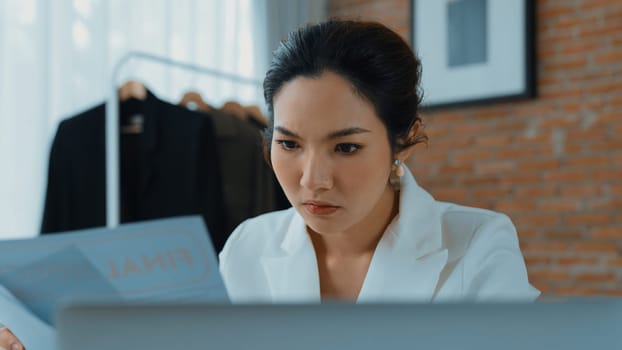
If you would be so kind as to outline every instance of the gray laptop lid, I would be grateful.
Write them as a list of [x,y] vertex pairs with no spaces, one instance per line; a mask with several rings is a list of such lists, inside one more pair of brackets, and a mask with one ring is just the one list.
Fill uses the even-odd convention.
[[320,305],[93,305],[72,306],[62,309],[57,320],[60,350],[73,350],[147,349],[154,350],[184,349],[188,350],[209,349],[268,349],[272,350],[297,349],[420,349],[565,349],[622,349],[622,303],[614,301],[598,302],[544,303],[528,304],[487,304],[399,305],[395,304],[371,305],[324,304]]

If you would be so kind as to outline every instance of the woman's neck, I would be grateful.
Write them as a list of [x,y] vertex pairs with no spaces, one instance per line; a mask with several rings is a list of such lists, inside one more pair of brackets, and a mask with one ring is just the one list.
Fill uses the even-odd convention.
[[325,235],[314,232],[311,228],[307,227],[311,239],[317,254],[323,256],[330,256],[337,257],[366,255],[374,252],[387,227],[398,212],[399,206],[399,193],[395,191],[388,185],[381,198],[368,216],[363,220],[353,226],[342,232]]

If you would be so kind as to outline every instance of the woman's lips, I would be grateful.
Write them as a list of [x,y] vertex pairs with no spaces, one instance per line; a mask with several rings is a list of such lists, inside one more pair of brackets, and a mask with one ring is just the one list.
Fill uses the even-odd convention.
[[308,202],[306,202],[302,204],[308,212],[314,215],[323,216],[332,214],[338,210],[339,208],[340,207],[324,203]]

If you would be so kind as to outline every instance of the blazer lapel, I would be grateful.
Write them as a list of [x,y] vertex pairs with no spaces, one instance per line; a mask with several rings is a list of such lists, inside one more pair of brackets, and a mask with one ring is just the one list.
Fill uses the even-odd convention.
[[291,223],[280,247],[280,251],[271,256],[267,256],[262,259],[262,264],[270,286],[273,301],[282,302],[320,302],[321,298],[320,294],[319,277],[316,257],[313,246],[307,233],[303,219],[296,213],[294,213]]
[[447,262],[448,254],[442,243],[441,214],[434,199],[418,185],[407,169],[403,180],[400,201],[400,212],[388,227],[375,252],[357,302],[372,302],[385,301],[398,302],[403,301],[430,302],[434,297],[440,274]]

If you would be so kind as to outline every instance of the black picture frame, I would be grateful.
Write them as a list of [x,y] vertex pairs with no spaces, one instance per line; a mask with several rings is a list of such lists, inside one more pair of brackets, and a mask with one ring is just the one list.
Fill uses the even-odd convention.
[[[434,0],[411,0],[411,46],[422,62],[422,80],[421,84],[424,94],[422,108],[427,110],[498,103],[536,98],[537,94],[536,83],[535,24],[535,0]],[[476,54],[466,54],[456,60],[454,52],[460,52],[460,43],[478,41],[453,39],[451,33],[458,33],[458,37],[466,35],[473,37],[485,33],[485,44],[474,50],[470,46],[466,50]],[[478,22],[483,16],[485,24]],[[465,5],[470,6],[476,10],[467,9]],[[503,55],[507,55],[507,61],[502,59]],[[461,15],[469,10],[469,14]],[[471,18],[470,22],[463,18]],[[507,6],[502,8],[493,6]],[[501,49],[505,45],[507,49]]]

